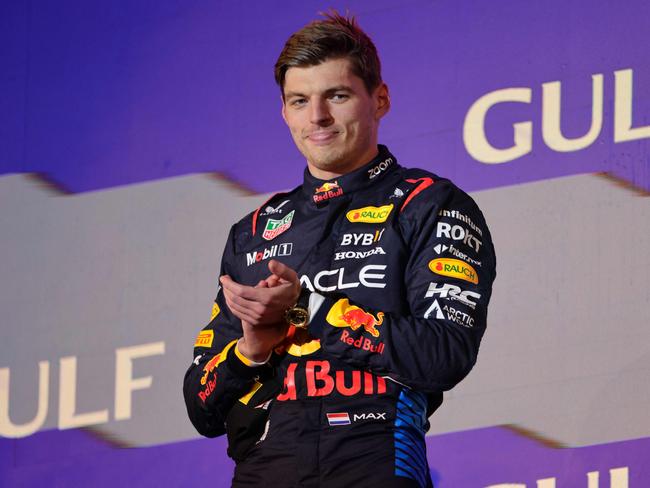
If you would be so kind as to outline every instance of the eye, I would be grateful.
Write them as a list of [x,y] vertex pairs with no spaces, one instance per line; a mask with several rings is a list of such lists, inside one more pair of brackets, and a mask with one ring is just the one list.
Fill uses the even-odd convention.
[[342,102],[347,100],[348,98],[349,100],[349,95],[348,95],[344,93],[335,93],[329,98],[334,102]]
[[290,101],[290,105],[293,107],[299,108],[307,103],[307,100],[304,98],[295,98]]

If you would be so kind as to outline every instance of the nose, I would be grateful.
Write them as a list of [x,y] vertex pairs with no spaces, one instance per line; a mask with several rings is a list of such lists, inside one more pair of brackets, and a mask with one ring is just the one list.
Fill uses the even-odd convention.
[[311,101],[310,106],[310,122],[315,125],[322,126],[326,126],[330,125],[333,121],[332,115],[331,115],[327,101],[323,99],[318,98]]

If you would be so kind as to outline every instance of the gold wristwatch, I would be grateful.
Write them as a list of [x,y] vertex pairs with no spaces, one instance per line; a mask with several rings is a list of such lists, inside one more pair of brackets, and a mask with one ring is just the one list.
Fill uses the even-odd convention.
[[297,328],[307,329],[309,321],[309,311],[308,309],[310,292],[307,288],[302,288],[296,304],[285,311],[285,320],[291,325]]

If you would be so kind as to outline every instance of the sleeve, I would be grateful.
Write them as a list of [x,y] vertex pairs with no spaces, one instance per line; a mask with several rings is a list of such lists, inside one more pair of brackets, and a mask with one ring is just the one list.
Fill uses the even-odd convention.
[[391,379],[410,388],[432,393],[451,389],[469,373],[476,361],[481,339],[486,328],[487,310],[496,271],[496,260],[490,234],[480,209],[470,197],[446,181],[434,184],[440,186],[421,192],[399,216],[401,232],[410,252],[402,276],[393,273],[394,279],[404,279],[407,305],[402,313],[385,313],[380,310],[371,310],[342,296],[327,296],[313,316],[309,326],[310,335],[320,339],[323,350],[351,365]]
[[[226,433],[225,421],[234,404],[241,398],[246,398],[260,386],[259,380],[269,374],[270,366],[255,366],[237,351],[236,342],[242,335],[241,323],[228,309],[220,286],[213,306],[211,322],[199,332],[194,345],[194,359],[184,377],[183,391],[189,418],[199,433],[208,437],[214,437]],[[234,226],[230,232],[221,263],[221,274],[229,274],[235,276],[232,272],[234,255],[233,246]]]

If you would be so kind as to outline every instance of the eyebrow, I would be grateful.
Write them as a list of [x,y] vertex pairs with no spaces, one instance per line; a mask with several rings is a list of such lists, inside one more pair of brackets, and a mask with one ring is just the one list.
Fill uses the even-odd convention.
[[[353,93],[354,91],[350,86],[346,85],[339,85],[329,88],[322,93],[327,96],[334,94],[335,92],[339,92],[344,91],[349,93]],[[289,91],[285,93],[285,98],[289,98],[296,97],[306,98],[306,95],[302,93]]]

